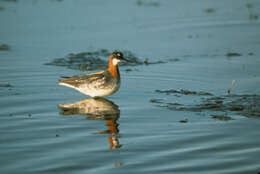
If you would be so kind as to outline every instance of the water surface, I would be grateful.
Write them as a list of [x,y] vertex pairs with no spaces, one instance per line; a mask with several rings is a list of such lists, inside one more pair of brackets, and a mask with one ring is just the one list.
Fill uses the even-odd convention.
[[[50,0],[44,1],[34,0],[22,1],[18,0],[14,2],[0,1],[0,6],[4,7],[0,12],[0,44],[8,44],[9,50],[0,50],[0,109],[1,132],[0,145],[0,171],[5,174],[34,173],[149,173],[209,173],[213,174],[242,173],[258,173],[260,169],[259,165],[260,143],[259,136],[260,122],[258,117],[246,117],[239,113],[227,111],[220,112],[208,110],[200,112],[170,110],[151,102],[151,99],[161,99],[166,103],[176,102],[190,106],[200,102],[204,96],[162,94],[154,91],[168,89],[211,92],[215,96],[225,96],[232,80],[237,80],[230,93],[260,95],[260,73],[259,69],[260,25],[258,15],[260,4],[257,0],[204,1],[144,1],[79,1],[66,0],[60,1]],[[99,50],[97,49],[120,50],[129,50],[144,61],[146,57],[152,61],[166,61],[164,64],[144,65],[132,67],[132,71],[126,71],[127,67],[120,67],[122,82],[120,90],[115,94],[106,98],[108,100],[90,103],[88,97],[72,89],[55,84],[61,76],[79,75],[85,72],[64,67],[44,65],[55,58],[64,57],[68,54]],[[227,121],[213,119],[214,114],[226,115],[234,119]],[[71,110],[61,110],[62,104],[74,104]],[[229,53],[239,53],[241,56],[227,56]],[[84,110],[85,103],[89,104],[88,109]],[[168,61],[178,57],[178,61]],[[254,103],[258,106],[259,100]]]

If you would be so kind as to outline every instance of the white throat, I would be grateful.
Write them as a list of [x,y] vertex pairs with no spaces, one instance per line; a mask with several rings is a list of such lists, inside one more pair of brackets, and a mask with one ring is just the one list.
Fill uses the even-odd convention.
[[119,65],[117,64],[121,61],[118,59],[114,59],[112,60],[113,64],[114,65],[116,65],[114,66]]

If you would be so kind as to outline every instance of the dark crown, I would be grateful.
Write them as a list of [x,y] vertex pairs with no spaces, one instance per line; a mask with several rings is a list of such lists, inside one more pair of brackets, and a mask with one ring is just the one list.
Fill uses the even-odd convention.
[[122,59],[123,59],[123,54],[122,53],[118,51],[116,51],[112,52],[112,54],[113,58]]

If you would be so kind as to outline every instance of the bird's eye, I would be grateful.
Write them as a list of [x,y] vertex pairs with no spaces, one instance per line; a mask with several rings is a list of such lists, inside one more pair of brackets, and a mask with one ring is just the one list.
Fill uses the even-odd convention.
[[122,55],[119,53],[116,55],[119,57]]

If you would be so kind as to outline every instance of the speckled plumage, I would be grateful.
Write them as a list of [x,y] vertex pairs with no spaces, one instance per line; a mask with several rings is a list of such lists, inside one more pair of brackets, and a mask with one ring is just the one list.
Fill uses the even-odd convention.
[[121,60],[125,60],[123,57],[122,53],[118,52],[114,52],[110,55],[109,60],[109,64],[108,69],[100,72],[97,72],[79,76],[77,76],[65,79],[59,81],[58,84],[73,88],[79,91],[84,94],[88,95],[92,97],[101,97],[110,95],[114,93],[119,89],[120,85],[120,76],[118,68],[118,62]]

